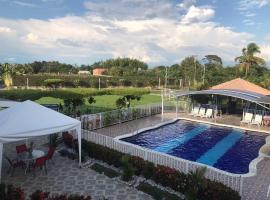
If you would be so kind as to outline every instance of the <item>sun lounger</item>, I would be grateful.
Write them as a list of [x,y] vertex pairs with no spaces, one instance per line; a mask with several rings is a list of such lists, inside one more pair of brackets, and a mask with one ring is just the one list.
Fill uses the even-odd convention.
[[247,124],[251,124],[253,116],[253,114],[251,113],[245,113],[243,119],[239,122],[242,124],[243,123]]
[[208,108],[205,114],[200,117],[204,118],[212,118],[213,114],[213,109]]
[[262,123],[263,118],[262,115],[256,114],[254,119],[253,119],[251,123],[252,125],[256,125],[260,126]]
[[195,116],[196,115],[199,113],[199,107],[194,107],[189,115]]
[[205,115],[205,113],[206,109],[201,107],[198,114],[194,116],[199,117],[200,117],[204,115]]

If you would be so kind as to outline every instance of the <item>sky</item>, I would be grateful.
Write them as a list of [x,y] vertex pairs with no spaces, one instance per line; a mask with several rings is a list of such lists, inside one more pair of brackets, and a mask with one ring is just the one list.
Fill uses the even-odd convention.
[[270,59],[270,0],[0,0],[0,62],[25,63],[37,60],[44,60],[48,61],[55,60],[66,63],[75,64],[89,64],[110,58],[123,57],[138,58],[151,66],[176,64],[187,56],[196,55],[198,59],[202,59],[205,55],[212,54],[219,55],[226,64],[234,64],[234,58],[241,54],[241,49],[251,42],[257,43],[261,49],[261,55],[268,63]]

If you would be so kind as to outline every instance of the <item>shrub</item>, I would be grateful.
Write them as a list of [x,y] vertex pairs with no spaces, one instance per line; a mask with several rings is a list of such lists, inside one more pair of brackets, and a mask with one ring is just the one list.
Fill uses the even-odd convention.
[[132,82],[130,80],[124,79],[120,79],[121,85],[127,87],[132,85]]
[[45,80],[44,81],[44,85],[48,87],[54,88],[58,88],[60,85],[61,87],[61,85],[64,81],[61,79],[47,79]]
[[[201,176],[204,173],[199,172],[191,173],[187,175],[176,170],[168,167],[158,165],[156,166],[152,163],[141,158],[128,155],[114,150],[88,141],[82,140],[82,147],[85,152],[87,152],[90,157],[107,162],[107,163],[116,167],[121,167],[125,170],[126,164],[129,163],[133,169],[133,171],[137,176],[141,175],[146,178],[150,178],[157,183],[165,187],[168,187],[183,194],[187,191],[192,190],[196,187],[196,198],[199,200],[217,200],[215,199],[224,200],[239,200],[241,199],[238,193],[230,188],[220,183],[215,182],[207,179]],[[129,179],[132,173],[128,170],[124,173],[125,178]],[[198,184],[202,184],[203,183],[203,187],[198,187]],[[123,156],[126,160],[122,161]]]
[[123,171],[122,178],[122,180],[126,181],[130,181],[132,178],[134,174],[134,170],[133,167],[130,162],[131,158],[129,157],[131,156],[126,155],[122,156],[121,162]]
[[0,186],[0,199],[3,200],[23,200],[25,199],[25,195],[23,190],[19,188],[16,188],[12,185],[6,185],[5,183],[1,183]]
[[48,192],[44,192],[40,190],[38,190],[36,191],[30,195],[30,200],[90,200],[92,199],[91,196],[87,196],[73,195],[59,195],[49,196],[49,193]]

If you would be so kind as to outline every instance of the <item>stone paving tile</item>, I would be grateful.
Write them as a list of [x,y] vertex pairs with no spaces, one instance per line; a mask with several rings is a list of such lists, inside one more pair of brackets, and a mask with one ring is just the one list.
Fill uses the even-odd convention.
[[252,177],[245,178],[243,184],[243,190],[242,199],[245,200],[269,200],[270,198],[270,197],[267,197],[267,191],[270,184],[270,158],[265,158],[260,162],[258,163],[257,168],[257,175]]
[[105,197],[112,200],[145,200],[152,199],[150,196],[139,191],[134,188],[131,188],[127,185],[123,183],[113,179],[111,179],[88,168],[79,168],[77,162],[61,157],[56,154],[54,160],[54,164],[49,163],[47,168],[48,170],[48,174],[37,172],[35,177],[30,173],[25,175],[23,170],[18,169],[12,177],[6,173],[5,166],[3,169],[3,182],[11,183],[24,189],[27,195],[28,195],[37,190],[41,190],[50,192],[52,194],[70,194],[91,195],[93,198],[93,200],[97,200],[101,199]]

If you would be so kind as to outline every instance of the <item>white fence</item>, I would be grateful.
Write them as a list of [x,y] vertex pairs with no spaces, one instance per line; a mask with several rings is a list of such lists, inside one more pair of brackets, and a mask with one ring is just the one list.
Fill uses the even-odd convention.
[[107,112],[105,112],[94,114],[86,115],[82,115],[79,119],[82,123],[82,129],[91,130],[93,130],[120,123],[137,119],[153,115],[160,114],[162,109],[162,105],[160,104],[148,104],[150,105],[140,106],[134,107],[126,109],[119,109]]
[[187,173],[191,171],[195,171],[198,168],[203,167],[207,168],[205,176],[209,179],[215,181],[220,182],[229,187],[239,192],[241,196],[242,190],[242,183],[243,179],[242,175],[229,173],[209,166],[179,158],[165,154],[154,151],[141,147],[115,139],[111,137],[106,136],[93,132],[86,130],[82,130],[82,138],[89,141],[96,143],[121,152],[140,157],[157,165],[161,165],[176,169],[183,173]]

